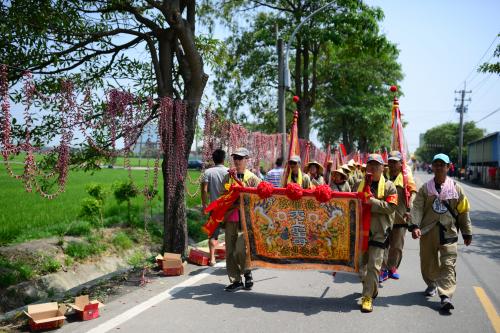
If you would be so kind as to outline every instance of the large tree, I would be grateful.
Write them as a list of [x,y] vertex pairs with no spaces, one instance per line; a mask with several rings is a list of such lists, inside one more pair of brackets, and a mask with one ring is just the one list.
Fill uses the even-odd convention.
[[[455,123],[447,123],[433,127],[424,133],[424,145],[420,147],[416,150],[416,154],[419,160],[429,163],[435,154],[442,153],[449,155],[450,159],[454,162],[458,161],[459,139],[459,124]],[[462,152],[463,160],[467,161],[467,143],[477,140],[483,137],[485,133],[484,129],[477,128],[474,122],[464,122],[464,132],[463,137],[464,147]]]
[[[325,0],[314,1],[304,0],[258,0],[224,1],[220,0],[211,10],[228,25],[233,31],[226,41],[226,47],[223,51],[229,55],[226,65],[218,70],[215,90],[230,113],[235,115],[240,107],[247,106],[255,117],[260,120],[261,129],[274,132],[277,127],[276,112],[277,66],[276,38],[283,38],[285,42],[289,40],[294,29],[309,15],[329,2]],[[312,122],[312,110],[316,108],[321,88],[331,79],[320,73],[325,67],[320,64],[333,54],[328,52],[328,47],[341,45],[350,36],[360,34],[367,29],[373,29],[373,24],[382,15],[381,10],[367,6],[362,1],[340,0],[331,7],[318,14],[300,29],[292,43],[290,61],[292,92],[301,98],[297,108],[299,112],[299,137],[309,139]],[[245,13],[247,20],[241,20],[241,13]]]
[[[138,95],[153,96],[157,104],[164,96],[184,100],[187,106],[184,133],[185,146],[181,163],[186,164],[194,136],[196,119],[201,98],[208,78],[204,71],[204,65],[199,47],[202,42],[195,34],[197,11],[195,0],[93,0],[13,0],[0,4],[0,27],[1,43],[0,62],[9,65],[9,80],[13,85],[20,79],[25,69],[39,76],[39,89],[51,92],[57,90],[60,75],[70,79],[79,87],[106,88],[112,83],[118,86],[125,85]],[[180,164],[170,156],[163,156],[164,200],[164,247],[166,251],[184,253],[187,245],[187,234],[185,204],[184,173],[181,179],[175,179],[176,185],[174,189],[167,186],[174,174],[168,172]],[[57,135],[49,115],[37,133],[45,135],[46,141]],[[158,108],[154,108],[148,119],[153,119],[158,116]],[[96,107],[96,118],[102,116]]]
[[320,65],[323,84],[316,109],[316,123],[319,129],[319,138],[325,142],[334,142],[340,137],[349,151],[355,148],[365,151],[373,151],[390,145],[390,130],[392,95],[387,87],[398,82],[402,79],[401,67],[397,61],[399,51],[385,36],[379,33],[377,20],[365,20],[365,29],[359,33],[350,35],[341,46],[329,45],[325,48],[326,55]]

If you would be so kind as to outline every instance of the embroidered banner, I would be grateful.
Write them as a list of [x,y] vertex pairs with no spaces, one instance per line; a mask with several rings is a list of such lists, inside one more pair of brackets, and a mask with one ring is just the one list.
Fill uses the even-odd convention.
[[242,228],[245,233],[245,237],[249,267],[259,267],[293,269],[320,269],[353,272],[358,272],[359,244],[358,235],[360,235],[361,202],[356,198],[349,198],[335,197],[324,203],[320,202],[311,196],[305,196],[298,200],[291,200],[285,195],[274,194],[266,199],[261,199],[258,194],[250,193],[241,193],[241,214]]

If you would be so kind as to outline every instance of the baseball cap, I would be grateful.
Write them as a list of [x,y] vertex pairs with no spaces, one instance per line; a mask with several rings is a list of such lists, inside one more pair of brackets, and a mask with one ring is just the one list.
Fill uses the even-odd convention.
[[374,161],[382,165],[384,165],[384,161],[380,154],[370,154],[367,160],[367,163]]
[[249,155],[249,150],[243,147],[239,147],[241,148],[237,148],[231,155],[232,156],[234,155],[244,157],[248,157]]
[[389,154],[388,160],[401,161],[402,159],[402,155],[399,151],[393,150],[395,151],[391,151]]
[[449,158],[446,154],[440,153],[435,155],[432,161],[432,163],[436,161],[436,160],[440,160],[444,162],[445,164],[449,164],[450,163],[450,159]]

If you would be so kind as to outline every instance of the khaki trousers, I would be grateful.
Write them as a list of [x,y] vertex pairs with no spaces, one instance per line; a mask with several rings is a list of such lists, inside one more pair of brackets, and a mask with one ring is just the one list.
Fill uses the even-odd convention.
[[385,249],[384,254],[384,261],[382,266],[384,269],[399,268],[401,261],[402,261],[404,244],[406,232],[406,227],[393,227],[388,238],[388,248]]
[[452,297],[456,289],[456,271],[455,271],[457,256],[457,243],[440,245],[439,225],[438,224],[426,234],[420,237],[420,259],[422,276],[426,284],[431,287],[437,287],[440,296]]
[[362,266],[360,270],[364,273],[361,275],[363,287],[362,294],[363,297],[368,297],[372,298],[378,294],[379,276],[384,257],[384,249],[377,247],[373,246],[369,246],[369,250],[362,255]]
[[226,257],[226,267],[228,276],[231,283],[236,282],[242,282],[242,275],[248,271],[246,264],[246,248],[243,233],[240,231],[239,222],[225,222],[225,235]]

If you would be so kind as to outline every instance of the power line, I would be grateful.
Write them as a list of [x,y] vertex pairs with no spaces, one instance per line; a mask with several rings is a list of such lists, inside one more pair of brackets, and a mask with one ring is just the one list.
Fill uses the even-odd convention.
[[477,121],[475,121],[476,124],[484,120],[497,112],[500,111],[500,108],[497,108],[497,109],[493,111],[484,117]]
[[[475,72],[476,72],[476,76],[478,74],[477,69],[481,63],[483,59],[490,50],[492,46],[493,46],[499,35],[497,33],[487,49],[481,57],[477,63],[463,81],[467,81],[471,75]],[[462,84],[460,84],[456,86],[458,87]],[[472,80],[473,79],[469,80],[472,81]]]

